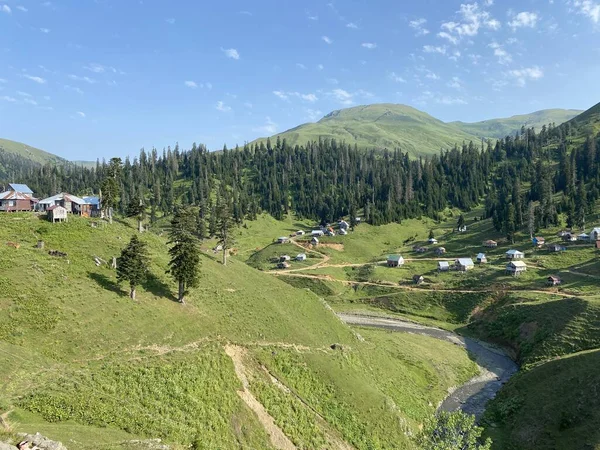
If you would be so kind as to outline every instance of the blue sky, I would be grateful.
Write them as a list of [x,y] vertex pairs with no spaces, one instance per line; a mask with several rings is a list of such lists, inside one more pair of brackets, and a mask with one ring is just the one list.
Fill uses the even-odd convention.
[[216,149],[278,132],[308,121],[315,121],[332,110],[362,104],[384,102],[409,104],[443,120],[475,121],[555,107],[585,109],[600,101],[600,0],[483,0],[475,2],[444,0],[399,1],[395,0],[303,0],[224,0],[220,1],[162,0],[0,0],[0,137],[21,141],[72,159],[135,155],[141,147],[161,149],[176,142],[186,149],[195,141]]

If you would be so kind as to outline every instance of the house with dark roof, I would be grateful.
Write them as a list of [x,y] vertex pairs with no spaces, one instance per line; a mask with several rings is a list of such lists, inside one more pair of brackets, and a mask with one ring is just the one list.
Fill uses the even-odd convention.
[[560,285],[562,281],[561,280],[558,276],[549,276],[546,282],[548,286],[552,286],[552,287]]
[[478,263],[480,264],[484,264],[487,263],[487,258],[485,254],[483,253],[479,253],[476,258]]
[[474,263],[472,259],[470,258],[458,258],[455,262],[455,266],[456,270],[462,271],[465,272],[470,270],[474,268]]
[[398,267],[404,265],[404,258],[400,255],[389,255],[386,262],[388,267]]
[[417,285],[418,285],[422,284],[425,280],[423,276],[421,275],[414,275],[413,278],[413,283]]

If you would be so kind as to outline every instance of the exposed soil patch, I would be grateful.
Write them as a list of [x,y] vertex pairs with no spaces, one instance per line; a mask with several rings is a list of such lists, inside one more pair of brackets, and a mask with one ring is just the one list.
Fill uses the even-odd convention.
[[334,250],[339,251],[341,252],[344,251],[344,245],[339,243],[321,243],[319,247],[330,248]]

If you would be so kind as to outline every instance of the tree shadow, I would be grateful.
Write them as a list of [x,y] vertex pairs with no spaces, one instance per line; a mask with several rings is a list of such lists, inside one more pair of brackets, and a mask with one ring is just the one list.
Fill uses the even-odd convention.
[[175,302],[177,302],[177,298],[172,294],[171,290],[168,285],[154,274],[150,272],[147,275],[146,280],[142,284],[142,288],[147,291],[158,297],[163,297]]
[[121,296],[125,296],[127,295],[120,287],[117,283],[105,275],[99,273],[93,272],[89,272],[88,277],[93,280],[101,287],[106,290],[114,292]]

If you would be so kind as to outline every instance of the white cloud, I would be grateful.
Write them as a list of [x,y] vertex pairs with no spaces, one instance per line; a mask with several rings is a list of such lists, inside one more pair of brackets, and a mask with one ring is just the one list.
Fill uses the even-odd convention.
[[423,36],[429,34],[429,30],[424,27],[424,26],[427,22],[428,21],[424,18],[418,18],[420,19],[413,20],[409,22],[409,26],[415,30],[415,35],[418,36]]
[[307,113],[307,118],[308,120],[313,122],[319,120],[323,115],[322,111],[318,110],[309,109],[305,109],[306,115]]
[[519,28],[535,28],[538,20],[538,16],[535,12],[531,12],[523,11],[513,16],[513,18],[508,24],[514,31]]
[[352,29],[358,29],[358,27],[355,23],[351,22],[347,24],[346,27]]
[[38,103],[34,100],[28,97],[27,97],[23,99],[24,102],[33,106],[38,106]]
[[39,84],[46,84],[47,81],[43,78],[35,76],[27,75],[27,73],[24,77]]
[[246,108],[251,109],[253,108],[253,104],[249,102],[245,102],[244,105]]
[[303,70],[306,70],[307,68],[304,64],[300,63],[296,63],[296,67]]
[[21,5],[17,6],[16,5],[16,9],[17,9],[23,12],[28,12],[28,9],[25,7]]
[[330,45],[331,44],[334,42],[327,36],[322,36],[322,40],[326,43]]
[[196,82],[189,80],[184,82],[185,86],[190,87],[188,88],[196,89],[198,86]]
[[447,86],[457,90],[461,90],[463,87],[462,80],[461,82],[460,78],[455,76],[447,84]]
[[499,21],[493,18],[489,12],[481,9],[477,3],[472,3],[468,4],[461,4],[460,8],[457,12],[459,22],[452,21],[446,22],[441,25],[442,31],[438,33],[438,37],[446,39],[453,44],[457,44],[459,40],[465,37],[472,37],[476,36],[481,28],[492,30],[498,30],[501,25]]
[[18,100],[14,98],[9,96],[2,96],[0,99],[1,100],[12,103],[18,102],[16,101]]
[[69,85],[65,85],[64,88],[66,90],[70,90],[75,92],[81,95],[85,92],[78,87],[73,87]]
[[84,112],[78,111],[76,114],[83,118],[87,117],[86,116],[86,114]]
[[345,105],[350,105],[354,104],[353,95],[346,91],[342,89],[334,89],[331,94],[332,94],[334,98],[342,104]]
[[326,79],[327,83],[335,85],[339,84],[339,80],[335,78],[328,78]]
[[592,20],[596,24],[600,22],[600,3],[597,3],[591,0],[573,0],[573,6],[577,8],[578,13],[586,16]]
[[17,91],[17,94],[23,97],[32,97],[32,95],[26,92],[21,91]]
[[461,104],[463,105],[468,103],[465,99],[458,97],[454,97],[443,95],[441,96],[436,96],[436,100],[435,101],[440,104],[449,105],[457,105]]
[[512,62],[512,55],[507,52],[501,45],[496,42],[492,42],[488,46],[494,50],[494,56],[496,56],[499,64],[505,65]]
[[318,21],[319,17],[316,15],[309,15],[311,14],[307,15],[308,20],[314,21]]
[[88,70],[95,73],[103,73],[106,71],[110,71],[117,74],[118,70],[116,68],[112,67],[106,67],[100,64],[95,63],[91,63],[86,66],[84,66],[84,69]]
[[483,2],[484,6],[489,7],[493,5],[494,4],[494,0],[484,0]]
[[271,118],[267,115],[265,125],[259,127],[253,128],[253,131],[265,134],[267,134],[271,135],[276,133],[278,128],[277,124],[273,122]]
[[8,5],[4,4],[5,5],[0,6],[0,11],[5,12],[3,13],[11,14],[12,10],[11,9]]
[[6,79],[0,78],[0,83],[7,83],[8,81]]
[[292,97],[294,97],[310,103],[314,103],[314,102],[318,101],[318,97],[314,93],[303,94],[299,92],[295,91],[291,92],[287,92],[276,90],[278,91],[273,91],[273,94],[282,100],[287,101]]
[[389,77],[392,81],[400,83],[406,83],[406,80],[402,77],[394,72],[389,73]]
[[47,34],[50,33],[50,29],[46,28],[40,28],[40,32],[45,33],[43,34]]
[[323,64],[318,64],[317,66],[317,70],[322,71],[324,68]]
[[166,21],[166,22],[171,25],[175,24],[176,20],[175,18],[168,18],[164,20]]
[[533,67],[511,70],[507,73],[510,77],[514,78],[519,86],[525,86],[528,81],[534,81],[540,79],[544,76],[543,70],[537,66],[533,66]]
[[237,49],[232,48],[230,49],[222,49],[224,48],[221,49],[227,57],[235,60],[239,60],[240,59],[240,55]]
[[362,47],[368,49],[374,49],[378,46],[377,45],[376,43],[372,43],[366,42],[361,44]]
[[427,53],[438,53],[444,55],[445,55],[447,51],[447,47],[445,46],[438,46],[426,45],[424,46],[423,47],[423,51]]
[[81,81],[85,82],[89,84],[93,84],[97,81],[87,76],[83,76],[83,77],[72,74],[71,75],[70,73],[69,78],[75,81]]
[[440,76],[433,72],[427,69],[425,77],[432,80],[440,80]]
[[225,105],[223,101],[218,101],[216,107],[217,110],[223,112],[228,112],[232,111],[232,108],[226,105]]

